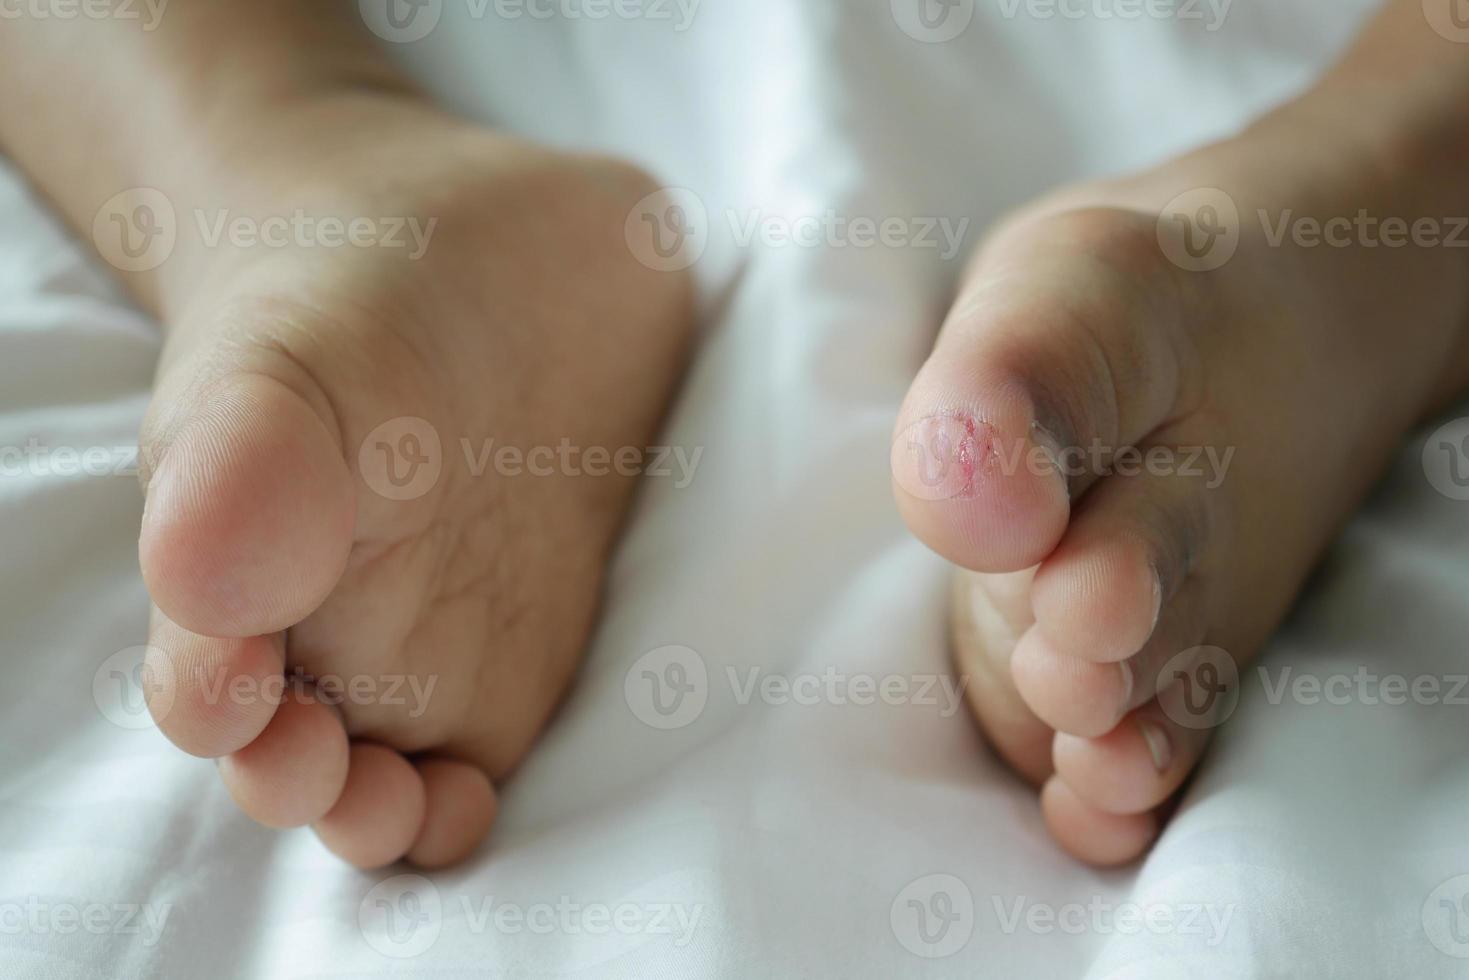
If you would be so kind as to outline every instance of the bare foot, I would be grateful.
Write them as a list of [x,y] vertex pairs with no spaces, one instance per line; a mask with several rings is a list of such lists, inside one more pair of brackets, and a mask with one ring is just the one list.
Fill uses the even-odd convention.
[[1469,384],[1465,337],[1469,306],[1462,252],[1441,248],[1313,247],[1276,231],[1303,218],[1437,218],[1466,212],[1435,157],[1369,160],[1353,105],[1327,94],[1290,107],[1242,136],[1133,179],[1071,189],[1008,221],[980,254],[937,344],[900,411],[893,457],[897,503],[914,534],[962,568],[953,593],[956,653],[978,720],[997,751],[1041,788],[1041,806],[1052,835],[1075,856],[1101,865],[1132,861],[1159,833],[1159,810],[1194,768],[1242,670],[1287,612],[1318,556],[1382,471],[1395,446],[1438,397]]
[[[543,453],[526,461],[523,475],[499,471],[483,448],[616,450],[649,445],[681,366],[691,317],[688,281],[640,266],[624,241],[624,218],[651,186],[629,166],[526,148],[394,97],[350,96],[284,109],[252,148],[248,177],[216,184],[217,195],[180,204],[180,254],[192,281],[168,315],[172,329],[143,437],[147,501],[139,552],[154,608],[149,695],[161,730],[187,752],[221,759],[220,772],[233,797],[252,818],[276,828],[311,823],[330,849],[361,867],[404,858],[429,867],[464,857],[487,833],[497,805],[493,786],[523,759],[571,680],[595,617],[604,568],[635,486],[627,466],[564,466]],[[238,215],[397,218],[437,223],[420,257],[410,249],[184,245],[194,206]]]

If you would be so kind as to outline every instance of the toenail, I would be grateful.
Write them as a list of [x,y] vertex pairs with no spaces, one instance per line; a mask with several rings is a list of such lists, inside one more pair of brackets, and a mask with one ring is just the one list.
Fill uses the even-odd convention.
[[1033,421],[1030,428],[1032,441],[1046,457],[1050,470],[1058,476],[1069,499],[1070,495],[1070,481],[1062,462],[1062,448],[1058,439],[1038,421]]
[[1156,722],[1140,719],[1137,724],[1146,743],[1156,770],[1161,774],[1167,772],[1173,759],[1172,741],[1166,730]]
[[1134,669],[1130,660],[1126,660],[1118,662],[1118,667],[1121,674],[1123,685],[1122,695],[1118,707],[1118,718],[1119,722],[1129,709],[1131,703],[1135,685],[1135,678]]
[[1163,592],[1161,576],[1156,565],[1150,565],[1151,584],[1153,607],[1153,612],[1149,635],[1155,631],[1161,616],[1163,597]]

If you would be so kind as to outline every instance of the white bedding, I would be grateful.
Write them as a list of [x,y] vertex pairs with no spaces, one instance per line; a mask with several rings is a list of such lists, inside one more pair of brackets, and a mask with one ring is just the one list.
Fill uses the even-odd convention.
[[[418,76],[461,111],[547,140],[624,152],[699,196],[714,232],[700,263],[711,324],[664,442],[704,452],[690,487],[650,478],[613,573],[607,615],[573,698],[506,795],[496,838],[468,867],[427,880],[397,868],[369,875],[342,868],[306,831],[276,835],[237,814],[208,763],[183,756],[146,723],[127,673],[145,636],[145,600],[133,548],[142,503],[128,466],[158,337],[10,170],[0,175],[0,663],[0,977],[541,977],[1448,977],[1469,975],[1469,854],[1460,807],[1469,804],[1469,706],[1450,697],[1469,637],[1469,504],[1438,493],[1424,476],[1421,436],[1340,543],[1266,660],[1273,685],[1286,669],[1311,677],[1433,676],[1444,684],[1437,704],[1303,703],[1246,675],[1243,700],[1157,848],[1141,867],[1101,874],[1062,858],[1043,835],[1034,798],[991,757],[937,679],[944,676],[944,565],[904,534],[890,502],[886,464],[893,411],[929,343],[960,262],[932,248],[737,247],[726,215],[885,217],[970,217],[966,246],[996,213],[1069,178],[1137,166],[1235,126],[1305,82],[1351,37],[1368,0],[1240,0],[1217,31],[1204,20],[1100,18],[1129,5],[1088,0],[1081,20],[1028,15],[1047,6],[982,1],[960,37],[939,45],[906,35],[885,0],[704,0],[686,31],[673,19],[591,19],[579,5],[548,20],[477,15],[473,0],[442,0],[439,26],[422,42],[394,46]],[[668,717],[651,710],[646,676],[680,664],[696,690]],[[909,703],[858,704],[866,677],[908,685]],[[56,447],[102,448],[71,464]]]

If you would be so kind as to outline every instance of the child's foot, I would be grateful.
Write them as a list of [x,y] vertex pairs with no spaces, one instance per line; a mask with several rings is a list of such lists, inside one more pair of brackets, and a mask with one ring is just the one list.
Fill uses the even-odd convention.
[[1137,179],[1068,191],[1007,223],[980,254],[932,354],[901,409],[893,455],[896,497],[907,523],[923,541],[960,566],[954,606],[956,652],[979,722],[1000,754],[1042,788],[1041,807],[1053,836],[1074,855],[1099,865],[1126,862],[1142,854],[1159,830],[1158,810],[1190,774],[1229,695],[1220,689],[1257,651],[1286,612],[1321,550],[1374,482],[1394,447],[1436,397],[1469,381],[1464,253],[1444,248],[1308,247],[1270,237],[1283,220],[1373,217],[1413,220],[1465,213],[1431,156],[1375,167],[1349,134],[1362,131],[1352,105],[1301,103],[1243,135]]
[[[187,752],[218,758],[224,783],[249,816],[274,827],[312,824],[329,848],[361,867],[406,858],[426,866],[449,864],[468,853],[487,832],[497,806],[493,785],[522,759],[568,685],[595,617],[603,571],[633,488],[634,459],[620,448],[648,446],[682,362],[691,309],[687,281],[639,266],[624,240],[624,219],[650,187],[630,167],[530,150],[407,105],[379,106],[374,98],[283,114],[273,139],[252,144],[250,178],[178,206],[180,255],[194,283],[167,317],[173,325],[143,439],[147,501],[139,553],[155,608],[147,684],[161,729]],[[438,222],[420,258],[408,247],[229,247],[183,254],[197,205],[214,214],[354,219]],[[300,691],[281,692],[281,673],[312,678]]]

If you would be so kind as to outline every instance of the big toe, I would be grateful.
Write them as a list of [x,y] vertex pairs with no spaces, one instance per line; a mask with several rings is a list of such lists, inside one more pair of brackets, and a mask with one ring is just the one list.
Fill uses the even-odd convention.
[[157,461],[147,482],[145,512],[140,542],[140,562],[150,596],[168,618],[191,632],[213,637],[248,637],[275,632],[295,624],[321,604],[341,576],[351,545],[355,509],[353,484],[339,441],[318,413],[298,392],[266,374],[243,373],[226,375],[203,390],[189,391],[182,405],[168,405],[168,435],[144,438],[144,456]]
[[999,233],[978,258],[928,360],[919,373],[900,411],[891,459],[895,494],[903,518],[919,538],[954,563],[979,572],[1012,572],[1038,565],[1057,546],[1068,525],[1071,503],[1102,475],[1108,454],[1130,446],[1164,421],[1177,403],[1183,375],[1179,353],[1183,328],[1176,275],[1158,250],[1154,222],[1139,214],[1111,209],[1074,212],[1033,221]]

